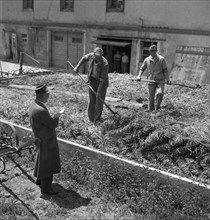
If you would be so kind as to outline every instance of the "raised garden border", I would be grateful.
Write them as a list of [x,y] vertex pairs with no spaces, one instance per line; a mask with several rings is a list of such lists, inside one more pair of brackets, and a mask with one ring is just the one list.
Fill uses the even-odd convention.
[[[163,171],[138,163],[125,159],[91,148],[69,141],[58,138],[59,147],[61,152],[65,153],[69,156],[73,157],[76,153],[80,152],[87,158],[95,163],[100,164],[103,166],[104,162],[109,162],[115,167],[120,167],[121,171],[129,169],[132,169],[136,175],[144,176],[143,181],[148,182],[155,179],[159,182],[157,183],[169,185],[176,190],[186,193],[190,191],[195,191],[201,195],[201,196],[209,201],[210,197],[210,186],[202,183],[198,182]],[[0,119],[0,125],[3,123],[8,123],[14,126],[17,132],[20,141],[24,137],[28,135],[32,135],[32,130],[27,128],[10,122],[5,120]]]

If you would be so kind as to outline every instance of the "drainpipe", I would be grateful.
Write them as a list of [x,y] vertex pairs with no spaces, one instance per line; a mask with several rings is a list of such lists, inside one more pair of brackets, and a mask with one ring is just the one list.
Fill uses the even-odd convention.
[[51,65],[51,31],[49,30],[47,30],[47,67],[50,67]]

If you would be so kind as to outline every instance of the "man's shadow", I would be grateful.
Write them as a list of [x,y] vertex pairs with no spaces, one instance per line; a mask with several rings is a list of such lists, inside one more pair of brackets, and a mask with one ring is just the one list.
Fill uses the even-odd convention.
[[54,202],[60,207],[64,208],[73,209],[77,208],[81,206],[87,206],[91,200],[90,198],[84,198],[80,196],[77,192],[73,191],[70,187],[67,189],[63,188],[60,184],[54,183],[53,184],[53,189],[57,190],[59,193],[56,195],[51,196],[49,195],[42,195],[41,198],[47,200],[53,201]]

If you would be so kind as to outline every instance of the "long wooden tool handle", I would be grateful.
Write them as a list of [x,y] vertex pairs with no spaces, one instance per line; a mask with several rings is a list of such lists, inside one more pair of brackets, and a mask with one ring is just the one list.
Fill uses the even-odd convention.
[[[72,67],[73,70],[75,68],[71,62],[69,61],[66,62]],[[78,73],[77,73],[82,80],[87,84],[87,83],[83,77]],[[95,92],[92,88],[91,86],[91,90],[95,93]]]
[[72,67],[73,70],[75,68],[71,62],[69,61],[66,62]]
[[[77,73],[81,79],[85,82],[85,85],[86,83],[95,95],[96,95],[96,93],[90,85],[88,85],[84,78],[78,73]],[[73,70],[75,68],[70,61],[67,61],[67,62],[72,68]]]

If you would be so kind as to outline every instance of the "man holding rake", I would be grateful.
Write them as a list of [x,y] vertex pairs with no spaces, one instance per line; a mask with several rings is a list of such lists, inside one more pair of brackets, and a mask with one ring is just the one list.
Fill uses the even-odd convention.
[[[108,79],[108,75],[109,65],[107,60],[102,56],[103,52],[102,48],[98,47],[96,47],[93,52],[90,53],[83,56],[76,66],[73,70],[76,72],[78,72],[80,66],[84,63],[88,63],[88,81],[91,88],[89,88],[89,97],[88,112],[88,116],[90,121],[96,123],[96,122],[101,120],[102,110],[103,112],[103,106],[106,95],[108,84],[109,84]],[[92,87],[93,91],[91,89]]]
[[[155,45],[151,45],[149,49],[150,55],[150,56],[145,59],[142,64],[139,73],[137,77],[137,81],[141,81],[141,77],[144,71],[147,69],[149,74],[149,80],[147,81],[151,81],[148,84],[149,98],[149,102],[148,111],[150,111],[159,110],[163,99],[164,93],[164,88],[165,80],[167,84],[170,84],[168,69],[166,63],[165,58],[157,53],[157,46]],[[155,94],[156,96],[156,105],[155,102]]]

